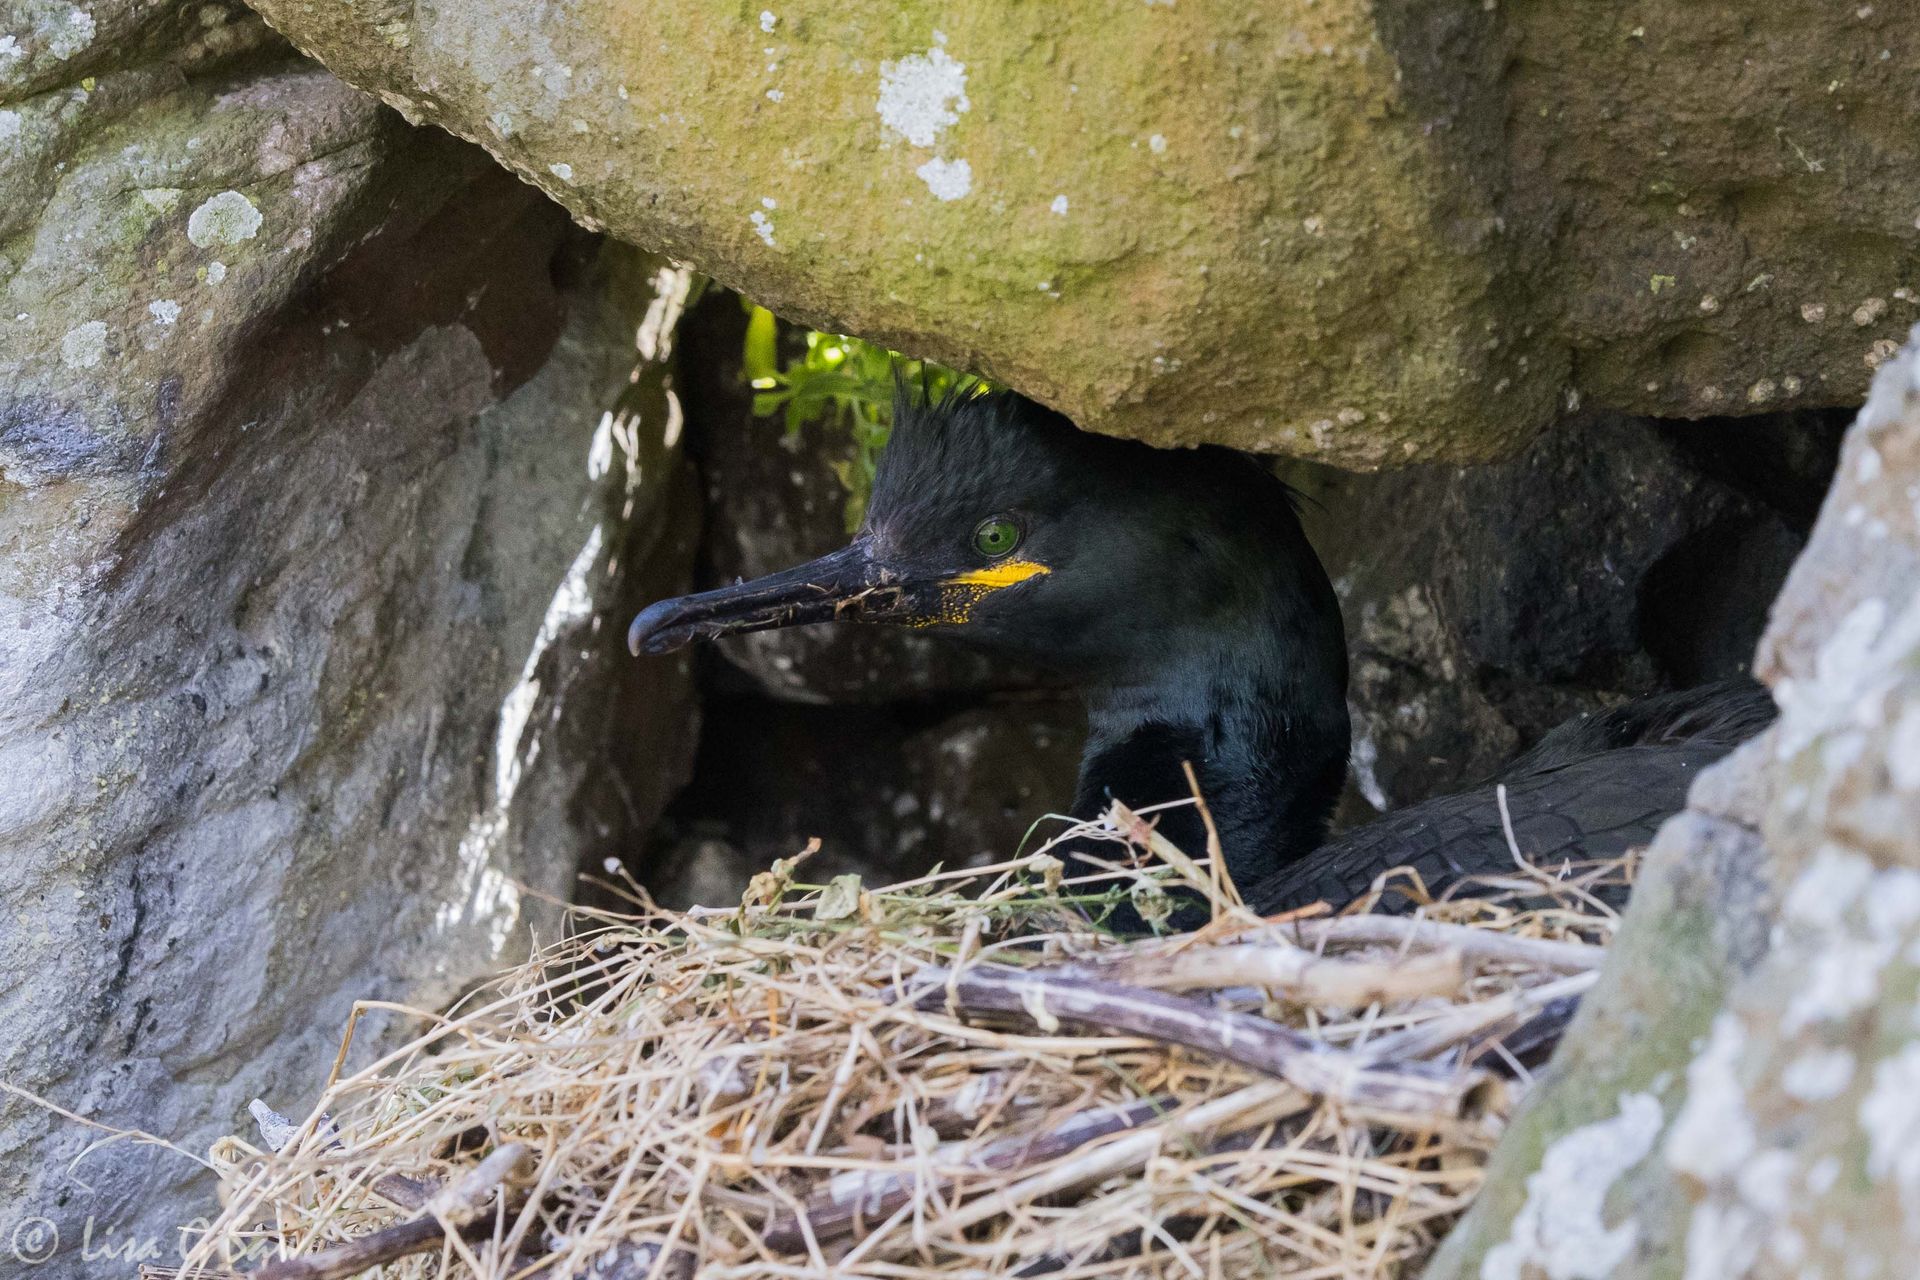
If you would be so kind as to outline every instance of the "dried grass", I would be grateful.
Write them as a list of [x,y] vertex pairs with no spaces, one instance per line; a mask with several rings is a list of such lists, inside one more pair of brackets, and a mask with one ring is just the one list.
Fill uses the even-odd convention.
[[[385,1277],[702,1277],[1195,1276],[1391,1277],[1411,1274],[1475,1192],[1485,1158],[1528,1077],[1516,1059],[1551,1039],[1593,972],[1613,920],[1574,877],[1524,872],[1479,898],[1427,904],[1418,915],[1254,920],[1204,861],[1170,851],[1140,816],[1119,809],[1079,832],[1114,840],[1114,870],[1073,881],[1049,853],[881,889],[801,884],[796,859],[759,878],[736,911],[577,913],[569,937],[440,1017],[419,1038],[327,1088],[312,1117],[275,1152],[234,1137],[215,1147],[225,1208],[179,1276],[248,1271],[309,1279],[357,1274],[383,1258]],[[1125,893],[1146,904],[1179,883],[1210,899],[1214,922],[1198,934],[1126,944],[1090,925],[1079,909]],[[1143,872],[1129,867],[1149,847],[1172,861]]]

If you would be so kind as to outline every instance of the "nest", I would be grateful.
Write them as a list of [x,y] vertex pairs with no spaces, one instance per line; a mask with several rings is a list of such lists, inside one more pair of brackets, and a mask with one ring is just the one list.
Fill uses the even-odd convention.
[[[355,1074],[331,1079],[312,1116],[294,1127],[257,1104],[265,1141],[229,1138],[214,1147],[225,1207],[180,1271],[146,1268],[148,1277],[248,1275],[305,1280],[351,1276],[600,1278],[1057,1275],[1383,1277],[1412,1274],[1473,1195],[1508,1113],[1594,975],[1615,918],[1589,890],[1631,872],[1623,864],[1547,875],[1518,861],[1511,881],[1436,903],[1403,878],[1383,877],[1367,907],[1390,901],[1400,912],[1253,918],[1206,860],[1188,860],[1139,816],[1120,808],[1067,834],[1113,841],[1108,869],[1073,879],[1051,852],[881,888],[803,882],[802,855],[757,878],[738,909],[656,910],[631,884],[632,912],[576,912],[567,938],[432,1021],[425,1033]],[[1123,897],[1152,917],[1184,898],[1206,903],[1213,921],[1195,933],[1127,942],[1089,921]]]

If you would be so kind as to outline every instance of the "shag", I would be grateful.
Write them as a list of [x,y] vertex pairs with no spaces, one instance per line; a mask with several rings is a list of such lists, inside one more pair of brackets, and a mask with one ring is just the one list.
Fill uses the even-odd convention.
[[[1405,808],[1328,843],[1328,821],[1345,779],[1350,747],[1345,640],[1337,598],[1297,519],[1293,491],[1250,456],[1215,446],[1176,451],[1084,432],[1058,414],[1011,392],[958,393],[930,402],[901,389],[864,524],[846,548],[758,580],[652,604],[633,620],[628,641],[634,654],[662,654],[700,639],[835,620],[938,629],[996,655],[1053,668],[1076,686],[1088,705],[1089,729],[1072,815],[1092,819],[1117,799],[1135,810],[1190,798],[1190,761],[1234,882],[1253,909],[1269,914],[1324,900],[1337,908],[1364,894],[1384,870],[1407,865],[1436,896],[1470,879],[1515,872],[1514,845],[1540,866],[1611,859],[1648,840],[1658,823],[1681,806],[1694,773],[1767,723],[1772,703],[1751,682],[1672,694],[1566,724],[1486,785]],[[1201,813],[1188,804],[1159,814],[1160,831],[1186,851],[1206,847]],[[1507,813],[1502,817],[1494,784],[1503,782]]]

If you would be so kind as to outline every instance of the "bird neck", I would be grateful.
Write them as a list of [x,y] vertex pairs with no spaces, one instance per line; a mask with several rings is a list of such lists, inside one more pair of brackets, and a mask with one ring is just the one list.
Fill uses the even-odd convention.
[[[1088,687],[1089,741],[1082,763],[1075,814],[1094,818],[1115,798],[1134,809],[1193,798],[1184,766],[1190,764],[1220,839],[1227,869],[1237,885],[1246,886],[1315,850],[1325,839],[1329,817],[1344,780],[1349,747],[1344,641],[1335,611],[1326,634],[1303,634],[1297,623],[1271,643],[1249,642],[1243,628],[1224,629],[1219,643],[1191,646],[1144,678]],[[1199,857],[1206,849],[1205,823],[1196,805],[1185,805],[1158,814],[1158,829],[1183,850]]]

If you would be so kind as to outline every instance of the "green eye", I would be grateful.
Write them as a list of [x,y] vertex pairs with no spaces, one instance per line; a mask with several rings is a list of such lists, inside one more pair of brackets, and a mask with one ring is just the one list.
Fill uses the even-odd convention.
[[1013,520],[1003,516],[996,516],[983,521],[974,531],[972,543],[978,553],[989,558],[997,558],[1007,555],[1017,547],[1021,539],[1021,530]]

